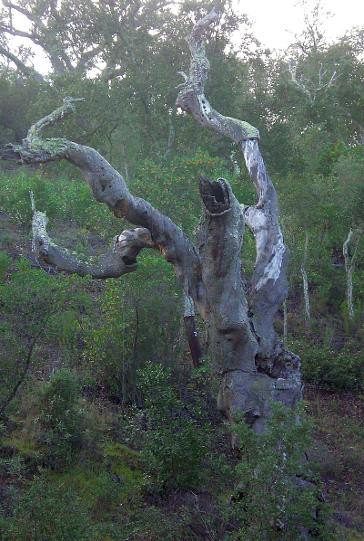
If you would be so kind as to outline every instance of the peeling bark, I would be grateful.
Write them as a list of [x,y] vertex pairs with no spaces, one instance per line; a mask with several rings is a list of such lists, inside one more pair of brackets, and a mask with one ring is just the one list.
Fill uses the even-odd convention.
[[256,245],[256,258],[254,271],[250,281],[248,296],[253,326],[258,337],[260,368],[269,372],[273,369],[275,358],[282,354],[282,345],[278,339],[274,327],[274,322],[279,309],[287,296],[288,286],[286,274],[288,255],[279,223],[279,215],[277,197],[274,187],[266,171],[263,159],[260,153],[258,141],[254,140],[243,144],[244,155],[248,171],[256,189],[258,200],[255,206],[247,207],[244,211],[245,222],[255,237]]

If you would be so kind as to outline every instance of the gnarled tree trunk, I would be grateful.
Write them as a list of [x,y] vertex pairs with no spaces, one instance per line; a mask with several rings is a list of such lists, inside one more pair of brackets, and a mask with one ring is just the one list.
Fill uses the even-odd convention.
[[[208,327],[212,361],[220,383],[218,403],[221,410],[230,420],[237,414],[243,414],[257,432],[262,431],[269,415],[271,401],[279,401],[291,408],[301,397],[300,361],[298,357],[285,349],[274,328],[274,321],[287,293],[286,269],[288,256],[280,226],[276,191],[267,173],[259,148],[259,131],[247,122],[223,116],[211,107],[204,93],[204,85],[209,73],[209,65],[202,40],[211,25],[219,20],[219,14],[214,10],[195,24],[188,41],[191,54],[190,72],[181,86],[176,105],[191,114],[200,124],[228,137],[241,147],[248,171],[257,193],[256,206],[245,207],[238,202],[226,180],[200,179],[200,192],[204,206],[204,214],[198,237],[198,247],[194,246],[180,228],[146,201],[131,194],[124,179],[96,150],[62,139],[42,139],[42,133],[45,128],[56,123],[74,111],[74,100],[66,98],[62,106],[30,128],[26,139],[19,145],[8,145],[0,150],[0,156],[25,163],[41,163],[64,158],[79,168],[89,185],[96,200],[105,203],[116,216],[127,220],[138,228],[121,232],[114,240],[112,247],[98,258],[83,258],[55,244],[48,235],[46,229],[47,220],[44,214],[33,208],[33,248],[38,257],[66,271],[99,278],[114,277],[136,270],[138,253],[144,248],[155,248],[173,265],[182,287],[185,300],[185,320],[188,340],[195,365],[200,362],[201,353],[196,334],[194,316],[196,308]],[[252,232],[256,242],[256,259],[254,271],[248,283],[243,282],[240,257],[243,246],[245,225]]]
[[[219,407],[230,419],[237,413],[243,413],[257,431],[263,430],[269,411],[271,401],[280,401],[291,407],[301,398],[300,362],[298,357],[285,349],[274,328],[274,322],[278,311],[287,296],[287,283],[286,272],[288,255],[279,223],[279,215],[276,192],[267,171],[259,149],[259,131],[247,122],[223,116],[212,107],[204,93],[204,86],[209,74],[209,65],[204,46],[204,36],[210,25],[220,20],[218,12],[214,10],[196,24],[188,40],[191,56],[190,71],[181,88],[177,101],[179,107],[192,114],[199,124],[229,138],[241,147],[249,174],[257,193],[257,205],[249,207],[239,205],[227,182],[220,178],[216,183],[201,181],[200,190],[205,207],[205,214],[200,233],[199,248],[202,270],[202,280],[206,291],[207,311],[206,317],[209,328],[212,358],[220,380]],[[242,284],[240,255],[243,244],[244,224],[250,229],[256,240],[256,259],[254,272],[248,284]]]

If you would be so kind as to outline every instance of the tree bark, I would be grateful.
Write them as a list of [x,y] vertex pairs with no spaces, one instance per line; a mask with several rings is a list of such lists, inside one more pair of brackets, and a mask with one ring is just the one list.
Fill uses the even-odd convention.
[[197,331],[195,319],[195,311],[193,299],[189,297],[184,294],[184,312],[183,316],[185,333],[188,343],[192,361],[194,367],[200,366],[202,358],[202,351]]
[[[343,254],[345,262],[346,282],[346,296],[348,315],[351,322],[354,318],[355,314],[353,299],[353,276],[355,268],[357,253],[361,232],[359,229],[354,232],[351,228],[347,237],[343,244]],[[353,250],[353,254],[350,256],[350,245],[356,240]]]
[[[211,352],[216,371],[220,378],[219,407],[230,418],[242,412],[257,432],[263,430],[269,413],[271,400],[278,400],[289,406],[293,406],[301,399],[302,393],[299,357],[285,349],[274,328],[275,317],[286,297],[288,287],[286,273],[288,254],[280,227],[277,197],[273,184],[267,172],[259,147],[259,131],[247,122],[224,116],[213,108],[204,94],[204,86],[209,74],[209,63],[205,53],[204,38],[209,27],[219,21],[220,14],[214,9],[209,14],[196,23],[188,40],[191,57],[189,76],[183,74],[185,79],[177,98],[177,105],[183,110],[192,114],[199,124],[229,138],[241,147],[249,174],[257,193],[257,205],[249,207],[239,205],[225,179],[219,179],[216,184],[203,178],[200,185],[200,191],[205,207],[205,216],[201,227],[199,249],[201,257],[203,283],[206,290],[208,311],[207,318],[210,335]],[[246,295],[242,284],[240,254],[243,242],[244,223],[250,229],[256,240],[256,259],[254,271],[249,282]]]
[[310,303],[308,283],[308,278],[306,270],[306,266],[308,254],[308,245],[309,239],[307,230],[305,232],[304,253],[301,267],[301,271],[303,286],[305,313],[306,322],[309,322],[311,319],[311,314]]
[[[84,177],[89,184],[96,200],[105,203],[116,216],[127,219],[130,223],[142,226],[135,229],[124,231],[114,239],[112,247],[102,255],[97,257],[85,257],[59,246],[51,240],[46,230],[47,218],[45,214],[36,210],[34,200],[32,201],[33,211],[33,249],[36,256],[66,272],[76,273],[82,276],[87,274],[97,278],[119,277],[124,274],[137,269],[137,256],[142,248],[152,248],[158,250],[173,266],[183,288],[184,295],[192,299],[201,313],[205,312],[205,302],[204,289],[201,279],[200,259],[196,248],[180,228],[146,201],[131,194],[123,178],[96,150],[61,138],[55,139],[42,139],[42,133],[44,129],[55,124],[74,111],[77,100],[65,97],[63,105],[33,125],[20,145],[10,144],[0,148],[0,158],[25,163],[42,163],[64,159],[79,167]],[[198,339],[188,325],[187,337],[195,363],[199,362],[200,357]]]

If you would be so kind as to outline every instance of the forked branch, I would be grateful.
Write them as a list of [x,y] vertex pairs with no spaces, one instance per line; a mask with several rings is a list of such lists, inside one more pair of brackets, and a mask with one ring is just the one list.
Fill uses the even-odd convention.
[[330,75],[327,69],[324,69],[321,62],[317,75],[317,80],[316,84],[313,82],[309,83],[304,77],[303,75],[297,77],[297,67],[292,62],[288,62],[288,69],[291,79],[292,84],[304,94],[305,94],[308,99],[310,104],[314,105],[319,93],[333,86],[336,82],[338,78],[337,70],[334,70]]
[[259,147],[259,130],[245,121],[224,116],[215,110],[210,104],[204,93],[204,87],[209,75],[210,68],[205,49],[204,40],[210,27],[219,21],[220,15],[215,9],[195,24],[188,41],[191,57],[189,75],[181,87],[177,100],[177,105],[184,110],[190,112],[200,124],[228,137],[234,142],[241,145],[248,171],[257,193],[257,205],[243,208],[245,222],[254,235],[256,243],[256,263],[250,286],[249,303],[255,331],[259,342],[259,354],[265,357],[272,356],[272,350],[276,349],[277,342],[273,324],[276,314],[287,294],[286,268],[287,260],[287,251],[279,224],[279,216],[276,192],[266,169]]

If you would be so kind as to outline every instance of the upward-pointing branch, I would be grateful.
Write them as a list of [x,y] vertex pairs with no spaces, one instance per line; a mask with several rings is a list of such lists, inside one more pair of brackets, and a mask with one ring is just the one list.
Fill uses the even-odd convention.
[[187,40],[191,55],[191,60],[189,74],[180,89],[176,104],[183,110],[191,113],[200,124],[228,137],[234,142],[241,145],[248,171],[257,193],[258,200],[256,206],[243,208],[245,222],[254,235],[256,242],[256,259],[255,268],[251,281],[249,299],[249,307],[252,314],[252,319],[259,344],[259,354],[263,359],[280,354],[281,348],[278,344],[273,324],[276,314],[287,294],[286,268],[287,260],[287,251],[279,224],[279,216],[276,192],[266,169],[259,147],[259,130],[247,122],[222,115],[211,106],[204,93],[204,87],[209,75],[210,66],[206,54],[204,42],[208,29],[220,20],[220,15],[214,8],[210,13],[197,22]]
[[[347,307],[350,320],[353,320],[355,314],[353,300],[353,277],[354,273],[357,254],[359,243],[362,232],[360,229],[354,230],[350,229],[347,237],[343,244],[343,253],[345,262],[346,282],[346,291]],[[352,255],[350,253],[350,244],[354,244]]]
[[191,57],[189,76],[187,76],[182,72],[185,81],[180,87],[180,91],[176,101],[176,105],[185,111],[190,112],[197,121],[204,126],[212,129],[223,135],[228,137],[237,143],[249,139],[259,139],[259,131],[247,122],[224,116],[218,112],[211,106],[204,93],[204,87],[209,75],[210,66],[206,53],[204,43],[204,39],[206,32],[210,26],[219,20],[220,14],[214,8],[210,13],[198,21],[194,27],[187,41],[190,49]]

